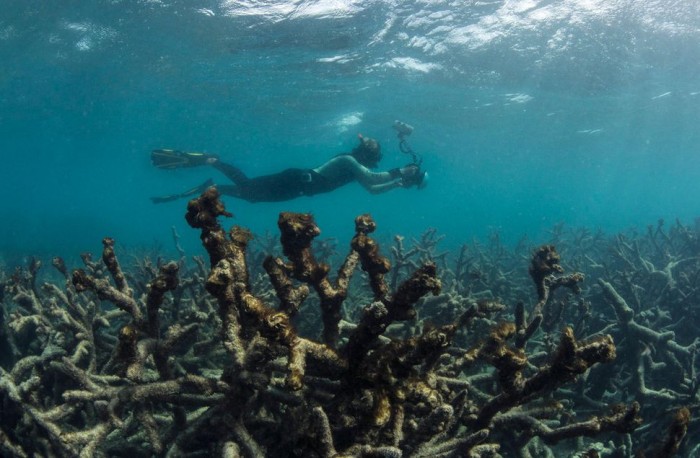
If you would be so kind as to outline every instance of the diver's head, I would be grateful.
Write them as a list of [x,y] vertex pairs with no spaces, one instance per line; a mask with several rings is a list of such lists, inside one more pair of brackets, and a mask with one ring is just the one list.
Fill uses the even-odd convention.
[[360,144],[352,150],[352,156],[360,163],[366,167],[371,168],[376,168],[382,157],[381,146],[377,140],[359,135],[358,136]]

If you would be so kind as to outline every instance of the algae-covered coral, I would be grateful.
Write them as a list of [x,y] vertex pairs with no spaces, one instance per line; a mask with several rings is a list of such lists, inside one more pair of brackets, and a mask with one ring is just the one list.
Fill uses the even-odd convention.
[[693,323],[678,323],[678,313],[697,314],[695,279],[700,271],[699,259],[676,255],[698,245],[696,233],[680,225],[668,233],[660,226],[634,239],[620,236],[609,244],[617,250],[602,264],[595,259],[603,242],[599,235],[584,233],[555,241],[571,254],[571,265],[592,274],[566,273],[555,244],[539,247],[525,260],[494,242],[490,247],[464,246],[454,265],[436,249],[439,238],[431,231],[409,249],[399,236],[391,248],[394,266],[372,236],[377,225],[368,214],[355,218],[355,235],[336,273],[315,254],[312,242],[321,233],[310,214],[281,213],[278,223],[284,259],[269,254],[261,263],[269,279],[264,282],[249,261],[261,257],[250,253],[251,233],[241,226],[225,231],[219,219],[229,215],[213,187],[188,204],[187,222],[199,231],[210,262],[142,262],[134,269],[123,268],[108,237],[100,261],[83,255],[83,267],[70,272],[61,259],[52,261],[63,282],[39,282],[39,260],[3,278],[3,311],[0,323],[0,450],[3,456],[276,456],[331,457],[544,456],[559,455],[600,456],[670,456],[682,447],[697,403],[698,379]]

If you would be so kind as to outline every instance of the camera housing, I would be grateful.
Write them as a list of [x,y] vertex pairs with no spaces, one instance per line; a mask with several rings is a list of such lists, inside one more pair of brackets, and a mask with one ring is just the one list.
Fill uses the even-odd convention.
[[410,136],[414,130],[413,126],[410,125],[399,120],[395,120],[393,124],[393,128],[398,132],[399,136]]

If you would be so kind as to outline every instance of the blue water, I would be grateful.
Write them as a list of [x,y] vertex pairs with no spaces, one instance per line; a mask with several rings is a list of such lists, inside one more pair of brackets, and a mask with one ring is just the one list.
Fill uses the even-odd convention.
[[447,247],[499,230],[505,240],[515,241],[523,235],[546,241],[547,230],[559,222],[613,232],[655,223],[660,218],[693,221],[700,213],[698,186],[700,179],[700,4],[695,0],[433,1],[120,1],[76,1],[0,0],[0,191],[0,251],[6,260],[33,254],[73,257],[84,251],[99,252],[101,237],[112,236],[123,246],[172,250],[171,231],[175,226],[192,255],[201,252],[196,233],[184,223],[185,201],[157,206],[148,197],[187,189],[211,177],[224,184],[225,178],[210,169],[156,170],[149,163],[149,150],[164,147],[217,153],[253,176],[292,166],[309,167],[355,145],[358,132],[379,139],[384,147],[383,169],[404,165],[410,159],[401,153],[391,123],[398,118],[416,126],[409,143],[422,154],[431,178],[429,187],[371,196],[354,183],[333,193],[281,203],[252,204],[226,197],[227,208],[237,216],[229,223],[247,226],[257,233],[274,232],[279,211],[312,211],[326,236],[349,240],[355,214],[371,212],[384,234],[416,235],[433,226],[446,236]]

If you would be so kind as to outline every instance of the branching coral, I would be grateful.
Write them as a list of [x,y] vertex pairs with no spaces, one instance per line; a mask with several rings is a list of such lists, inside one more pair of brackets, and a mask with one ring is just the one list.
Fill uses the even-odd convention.
[[[252,234],[241,226],[225,231],[218,219],[229,215],[213,187],[189,203],[186,219],[199,233],[209,259],[208,269],[201,261],[189,272],[182,262],[160,264],[141,288],[132,287],[131,273],[121,268],[112,239],[105,239],[101,261],[84,256],[85,267],[70,273],[62,261],[53,264],[67,282],[63,288],[50,283],[36,287],[37,265],[7,287],[14,306],[3,325],[14,348],[12,362],[0,371],[0,397],[4,410],[0,423],[1,452],[9,456],[199,456],[212,453],[221,456],[387,457],[496,456],[523,452],[537,442],[553,447],[566,439],[633,432],[640,423],[638,404],[618,405],[609,412],[580,418],[562,386],[575,386],[594,368],[614,360],[617,351],[611,336],[603,332],[583,338],[566,325],[555,339],[538,327],[560,285],[578,294],[583,278],[581,274],[564,275],[557,252],[549,245],[534,252],[530,273],[539,293],[527,320],[526,304],[521,301],[512,315],[498,298],[470,298],[455,280],[446,292],[434,259],[445,262],[444,255],[431,253],[440,238],[431,233],[418,244],[423,263],[414,263],[402,249],[395,252],[407,274],[392,276],[392,266],[372,236],[377,225],[369,215],[358,216],[349,250],[332,279],[330,265],[318,261],[312,247],[321,232],[310,214],[281,213],[278,222],[284,259],[267,255],[263,262],[270,281],[267,293],[251,277],[248,256]],[[373,299],[364,305],[356,323],[349,325],[342,306],[352,290],[353,272],[363,270]],[[312,297],[318,309],[317,334],[301,334],[294,324],[310,307],[304,304]],[[677,448],[689,422],[685,415],[670,429],[667,450]],[[450,307],[453,312],[439,323],[429,320],[432,307]],[[633,322],[634,314],[624,313],[626,324]]]

